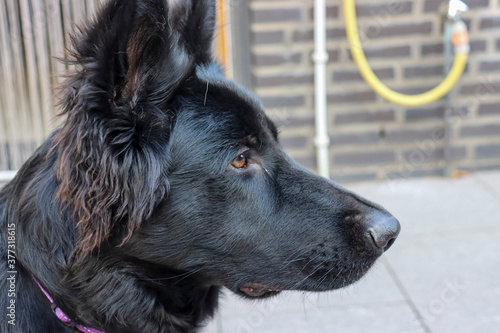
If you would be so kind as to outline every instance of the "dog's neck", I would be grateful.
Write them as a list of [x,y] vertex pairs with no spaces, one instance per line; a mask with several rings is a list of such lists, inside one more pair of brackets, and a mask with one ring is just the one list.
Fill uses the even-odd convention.
[[[162,278],[152,275],[131,276],[130,271],[125,270],[117,278],[116,271],[111,274],[101,267],[91,280],[86,281],[84,285],[77,285],[77,281],[82,281],[76,276],[71,279],[69,289],[81,291],[65,299],[56,298],[52,301],[73,320],[86,327],[96,327],[105,332],[112,328],[116,331],[123,332],[196,332],[212,316],[217,307],[220,287],[199,285],[196,278],[162,271]],[[117,307],[117,304],[124,304],[124,307]],[[50,290],[45,291],[50,294]]]
[[62,309],[59,308],[50,295],[43,287],[33,274],[32,277],[35,282],[51,304],[51,308],[56,316],[64,325],[82,332],[93,333],[106,333],[97,329],[89,327],[84,326],[76,323],[64,313]]

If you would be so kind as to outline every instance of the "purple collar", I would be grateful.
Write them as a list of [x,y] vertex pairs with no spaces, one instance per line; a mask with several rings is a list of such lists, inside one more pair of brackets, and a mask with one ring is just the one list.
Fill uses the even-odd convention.
[[66,325],[70,327],[75,328],[80,331],[82,332],[89,333],[106,333],[99,330],[93,328],[89,328],[75,323],[58,307],[57,306],[52,298],[48,293],[41,285],[34,275],[31,275],[33,279],[47,298],[50,301],[52,310],[58,318],[60,320]]

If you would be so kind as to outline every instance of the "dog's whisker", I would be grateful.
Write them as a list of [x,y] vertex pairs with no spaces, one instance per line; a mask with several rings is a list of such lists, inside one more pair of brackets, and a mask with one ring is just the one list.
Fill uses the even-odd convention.
[[298,249],[290,254],[289,257],[293,257],[296,253],[301,252],[305,253],[303,252],[310,250],[312,248],[318,247],[317,246],[317,244],[309,244],[306,246],[304,246]]
[[[336,267],[332,267],[317,281],[318,285],[321,285],[323,282],[328,276]],[[341,268],[337,274],[332,280],[332,282],[336,282],[335,281],[340,274],[342,273],[343,269]]]
[[[321,262],[312,269],[311,273],[308,274],[308,275],[298,282],[297,282],[293,288],[294,289],[298,288],[301,284],[319,271],[323,265],[323,263]],[[301,272],[304,270],[305,266],[304,267],[301,271]]]
[[207,82],[206,85],[206,89],[204,99],[204,106],[206,106],[207,99],[209,87],[209,82]]
[[[315,247],[317,245],[309,245],[309,246],[302,248],[296,251],[291,255],[290,254],[289,258],[294,257],[293,259],[287,259],[285,262],[285,266],[283,267],[286,267],[292,263],[295,262],[306,259],[308,258],[302,258],[302,256],[305,256],[307,252],[308,253],[310,249]],[[296,254],[300,252],[300,254],[296,255]]]
[[318,254],[314,257],[310,258],[310,260],[304,265],[300,271],[301,274],[304,270],[305,270],[308,265],[316,259],[322,255],[320,254]]

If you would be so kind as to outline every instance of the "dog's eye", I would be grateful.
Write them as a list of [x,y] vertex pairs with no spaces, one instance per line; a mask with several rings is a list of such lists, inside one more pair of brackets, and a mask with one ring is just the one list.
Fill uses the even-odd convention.
[[235,158],[232,162],[232,164],[235,168],[240,169],[246,167],[248,163],[247,156],[246,158],[245,154],[240,154],[239,156]]

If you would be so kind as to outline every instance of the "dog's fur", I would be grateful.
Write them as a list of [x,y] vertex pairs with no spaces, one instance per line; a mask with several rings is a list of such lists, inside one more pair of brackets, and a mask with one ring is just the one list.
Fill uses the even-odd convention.
[[73,332],[56,318],[47,299],[32,278],[32,274],[73,321],[108,332],[194,332],[214,314],[221,286],[246,297],[263,298],[290,289],[317,291],[341,288],[359,279],[396,237],[399,227],[392,231],[389,243],[377,247],[367,230],[373,230],[373,220],[392,219],[386,211],[325,179],[306,171],[289,158],[279,146],[276,127],[264,113],[261,104],[251,93],[224,78],[221,68],[211,58],[211,44],[214,26],[214,4],[208,0],[112,0],[73,39],[72,58],[77,70],[69,75],[61,90],[62,124],[23,166],[14,180],[0,191],[0,288],[0,307],[4,313],[8,305],[7,257],[8,239],[15,239],[16,301],[15,326],[8,324],[2,312],[1,332]]

